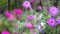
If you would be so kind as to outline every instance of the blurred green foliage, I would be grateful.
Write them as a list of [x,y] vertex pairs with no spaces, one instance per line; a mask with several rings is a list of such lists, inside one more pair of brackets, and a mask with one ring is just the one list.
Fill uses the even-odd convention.
[[7,4],[7,0],[0,0],[0,5],[2,5]]

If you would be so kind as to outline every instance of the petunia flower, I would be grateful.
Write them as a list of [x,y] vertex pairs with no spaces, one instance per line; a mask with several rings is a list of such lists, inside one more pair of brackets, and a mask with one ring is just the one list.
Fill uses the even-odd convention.
[[6,11],[5,13],[6,17],[10,18],[8,19],[13,19],[14,17],[10,12]]
[[27,18],[28,20],[32,20],[34,17],[35,16],[28,15]]
[[49,11],[52,16],[54,16],[58,14],[59,12],[59,8],[58,8],[54,6],[53,6],[49,8]]
[[50,18],[47,20],[48,24],[48,25],[52,26],[56,26],[56,20],[54,18]]
[[23,7],[27,9],[30,8],[31,8],[31,3],[28,1],[24,1],[22,5]]
[[10,32],[5,30],[2,30],[1,34],[10,34]]
[[13,12],[15,14],[22,14],[23,12],[23,10],[21,9],[14,9]]
[[29,22],[25,22],[25,26],[29,28],[30,29],[34,28],[34,25]]

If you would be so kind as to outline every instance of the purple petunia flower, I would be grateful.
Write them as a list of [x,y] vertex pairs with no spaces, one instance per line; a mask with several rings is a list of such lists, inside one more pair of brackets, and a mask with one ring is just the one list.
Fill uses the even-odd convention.
[[49,8],[49,11],[53,17],[54,16],[57,15],[59,13],[59,9],[57,7],[53,6]]
[[56,20],[59,25],[60,23],[60,16],[59,18],[58,16]]
[[48,25],[52,26],[56,26],[56,22],[54,18],[50,18],[47,20],[48,24]]
[[22,5],[23,7],[27,9],[32,7],[31,6],[31,5],[29,1],[24,1]]
[[35,16],[28,15],[27,18],[28,20],[32,20],[34,17]]

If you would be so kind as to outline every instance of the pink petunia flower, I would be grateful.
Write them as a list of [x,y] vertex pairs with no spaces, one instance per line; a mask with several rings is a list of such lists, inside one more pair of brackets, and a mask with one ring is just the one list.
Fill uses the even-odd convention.
[[57,15],[59,12],[59,8],[58,8],[54,6],[53,6],[49,8],[49,11],[51,14],[53,16]]
[[21,9],[14,9],[13,12],[15,14],[22,14],[23,12],[23,10]]
[[31,8],[31,3],[28,1],[24,1],[22,5],[23,7],[27,9],[30,8]]
[[34,17],[35,16],[28,15],[27,18],[28,20],[32,20]]
[[5,30],[2,30],[1,34],[10,34],[10,32]]
[[13,19],[14,17],[10,12],[6,11],[5,14],[9,19]]
[[29,22],[25,22],[25,26],[26,26],[31,29],[34,28],[34,25]]
[[54,18],[50,18],[47,20],[48,24],[48,25],[52,26],[56,26],[56,24],[57,24],[55,19]]

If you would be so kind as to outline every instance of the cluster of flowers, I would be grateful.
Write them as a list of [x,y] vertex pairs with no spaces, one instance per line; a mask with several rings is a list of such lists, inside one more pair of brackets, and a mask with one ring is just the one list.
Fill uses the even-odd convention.
[[[23,14],[23,10],[21,9],[15,9],[13,10],[12,11],[12,12],[7,10],[7,11],[4,12],[5,16],[9,19],[12,20],[16,17],[14,16],[15,14],[17,18],[19,14],[20,15]],[[22,5],[23,7],[27,9],[32,7],[31,6],[31,5],[29,1],[24,1]],[[30,29],[34,28],[34,25],[29,22],[25,22],[25,25]],[[10,34],[10,32],[6,30],[2,30],[1,33],[2,34]],[[28,15],[27,18],[28,20],[32,20],[34,17],[35,16]]]
[[50,19],[49,17],[47,21],[50,26],[57,26],[55,25],[60,24],[60,17],[57,17],[56,19],[53,17],[59,14],[59,8],[54,6],[51,7],[46,9],[48,9],[48,13],[49,11],[51,15]]
[[[56,19],[53,17],[56,16],[59,12],[59,8],[54,6],[50,7],[47,7],[47,11],[50,13],[51,17],[47,19],[47,22],[49,26],[57,26],[55,25],[60,24],[60,17],[56,17],[58,18]],[[9,19],[13,20],[15,18],[13,14],[14,14],[18,17],[17,15],[19,15],[23,14],[23,10],[21,9],[15,9],[11,12],[7,11],[9,10],[5,11],[4,15],[5,14]],[[24,1],[22,5],[25,9],[32,8],[31,5],[30,1]],[[23,23],[26,24],[24,25],[30,29],[34,29],[35,27],[36,26],[28,21],[27,21]],[[30,20],[34,19],[34,16],[29,15],[28,14],[27,19]],[[9,34],[11,33],[5,30],[1,30],[3,31],[0,33],[5,34]],[[41,29],[41,26],[39,24],[37,28],[38,28],[38,32],[39,31],[42,31],[40,30],[39,29]],[[39,7],[37,8],[42,10],[41,6],[37,6]],[[43,23],[41,23],[42,25],[43,27],[44,26]],[[36,34],[35,32],[34,34]],[[41,15],[40,14],[40,16],[41,16]]]

